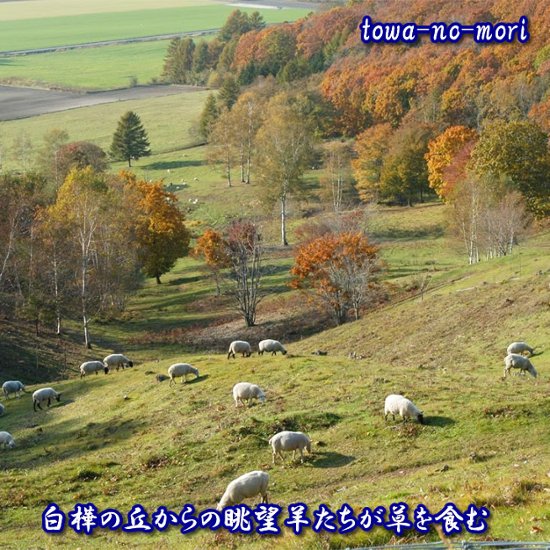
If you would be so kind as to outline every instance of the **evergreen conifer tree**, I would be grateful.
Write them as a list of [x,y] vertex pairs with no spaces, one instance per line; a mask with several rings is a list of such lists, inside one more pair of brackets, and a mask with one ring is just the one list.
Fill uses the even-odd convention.
[[111,144],[110,153],[113,159],[118,160],[126,160],[130,168],[132,159],[138,160],[142,157],[149,156],[151,152],[147,134],[138,115],[132,111],[128,111],[120,119]]

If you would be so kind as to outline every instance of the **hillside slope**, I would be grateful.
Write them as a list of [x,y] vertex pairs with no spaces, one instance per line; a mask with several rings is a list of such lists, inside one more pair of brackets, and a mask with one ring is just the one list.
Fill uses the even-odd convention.
[[[521,276],[485,283],[475,275],[431,294],[372,313],[361,320],[289,346],[289,356],[240,358],[231,362],[221,355],[181,355],[137,365],[134,369],[54,384],[64,395],[60,404],[45,412],[33,413],[29,396],[5,402],[7,411],[0,424],[17,438],[17,449],[0,452],[0,511],[4,547],[76,547],[84,537],[67,528],[63,537],[49,537],[40,530],[40,513],[53,500],[67,513],[77,503],[93,502],[100,510],[113,506],[126,513],[139,501],[151,514],[161,504],[177,512],[188,502],[200,510],[214,506],[230,479],[256,468],[270,472],[270,500],[283,506],[300,501],[312,507],[325,502],[334,510],[346,501],[356,509],[404,501],[412,508],[422,502],[435,512],[451,500],[464,510],[469,503],[488,506],[492,516],[486,539],[547,540],[550,525],[548,442],[550,438],[550,354],[547,347],[550,322],[549,271],[532,269],[532,264]],[[279,539],[201,531],[190,537],[173,528],[151,535],[97,529],[85,547],[196,548],[332,548],[397,541],[379,527],[370,532],[343,536],[285,535]],[[303,464],[272,465],[267,439],[282,428],[308,431],[314,442],[314,455]],[[507,342],[522,338],[538,346],[543,353],[532,359],[540,373],[540,378],[514,377],[502,381],[502,360]],[[427,426],[383,421],[383,401],[388,393],[405,393],[424,410]],[[231,399],[232,384],[244,380],[260,384],[267,392],[267,405],[236,410]],[[171,363],[186,360],[200,368],[200,379],[173,387],[155,382],[154,373],[164,372]],[[316,348],[329,350],[327,358],[309,355]],[[352,350],[367,357],[353,362],[346,356]],[[402,541],[423,540],[411,533]],[[428,540],[438,540],[433,531]]]
[[25,383],[56,380],[74,376],[83,356],[83,348],[81,344],[76,342],[81,340],[79,335],[65,334],[62,339],[58,339],[53,331],[46,329],[41,325],[37,336],[33,323],[17,322],[0,319],[0,383],[6,380],[20,380]]

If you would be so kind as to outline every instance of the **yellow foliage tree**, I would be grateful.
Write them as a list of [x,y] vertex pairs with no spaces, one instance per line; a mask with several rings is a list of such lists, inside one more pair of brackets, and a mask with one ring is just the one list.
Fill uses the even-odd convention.
[[453,183],[450,179],[446,177],[446,171],[451,165],[455,157],[459,155],[466,147],[476,141],[478,137],[477,131],[464,126],[451,126],[428,144],[428,151],[425,156],[427,162],[429,186],[436,192],[439,197],[445,200],[448,198],[452,190]]

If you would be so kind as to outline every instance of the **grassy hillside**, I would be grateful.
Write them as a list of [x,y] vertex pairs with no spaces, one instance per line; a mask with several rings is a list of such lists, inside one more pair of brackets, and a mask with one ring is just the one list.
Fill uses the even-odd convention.
[[[66,393],[61,405],[47,412],[32,414],[29,396],[3,403],[8,407],[0,425],[18,437],[18,449],[0,453],[4,482],[0,486],[6,548],[64,546],[73,548],[79,538],[71,532],[55,540],[40,533],[39,515],[51,499],[67,511],[78,502],[94,502],[100,509],[114,506],[126,511],[138,501],[151,512],[162,504],[177,511],[187,501],[202,509],[214,504],[230,479],[255,467],[269,471],[272,480],[271,499],[283,506],[300,499],[312,506],[324,502],[335,508],[345,501],[358,508],[402,500],[413,506],[420,501],[437,509],[450,499],[463,508],[470,502],[489,506],[493,517],[488,537],[540,540],[548,530],[547,477],[550,466],[546,451],[549,385],[547,373],[550,366],[544,329],[549,320],[548,272],[539,275],[535,256],[522,262],[522,274],[515,273],[508,259],[485,265],[490,273],[504,277],[486,285],[476,272],[469,277],[480,285],[469,288],[464,280],[411,301],[373,313],[361,321],[288,346],[292,357],[256,357],[228,362],[223,354],[178,352],[179,345],[148,345],[137,323],[110,324],[103,327],[114,343],[134,333],[131,355],[140,359],[135,369],[87,379],[51,383]],[[196,306],[212,291],[211,286],[188,264],[176,284],[150,287],[130,310],[143,316],[141,330],[160,331],[177,323],[177,313],[187,312],[188,322],[198,322]],[[190,547],[273,547],[276,542],[225,534],[201,534],[184,543],[174,528],[163,535],[147,536],[103,532],[85,543],[92,548],[122,544],[149,548]],[[306,430],[316,442],[315,455],[303,465],[271,466],[266,440],[281,428]],[[503,349],[509,340],[523,337],[546,352],[533,359],[542,377],[537,381],[517,377],[501,382]],[[412,397],[425,411],[427,426],[384,424],[381,411],[385,394],[398,391]],[[230,397],[230,387],[239,380],[256,381],[267,389],[267,405],[235,412]],[[154,373],[165,372],[169,363],[188,360],[200,368],[201,379],[172,389],[154,381]],[[323,548],[388,542],[391,538],[379,529],[370,536],[322,539]],[[288,537],[276,543],[284,548],[318,548],[321,541]],[[366,354],[366,359],[351,362],[346,356],[350,350]],[[329,351],[328,358],[310,356],[310,351],[319,347]],[[87,357],[101,357],[109,350],[98,348]],[[261,329],[269,330],[264,318]]]
[[[201,111],[204,101],[209,92],[199,90],[195,92],[186,92],[181,94],[147,99],[118,102],[76,109],[19,120],[0,122],[0,128],[2,132],[1,143],[9,158],[3,158],[3,168],[8,170],[20,167],[16,160],[9,157],[9,150],[14,139],[21,135],[28,136],[35,148],[40,148],[43,135],[55,128],[68,131],[71,141],[84,140],[94,142],[105,150],[109,149],[119,119],[127,110],[133,110],[139,115],[148,134],[153,154],[172,152],[192,145],[197,139],[189,135],[189,129]],[[137,163],[138,167],[154,162],[154,155],[143,159]],[[113,170],[123,167],[125,163],[113,164]],[[169,175],[164,168],[162,176]]]
[[[0,453],[3,482],[0,486],[3,541],[9,547],[73,547],[84,543],[69,528],[62,537],[48,537],[40,531],[40,513],[51,500],[67,512],[77,503],[93,502],[100,510],[111,506],[127,513],[137,501],[151,513],[161,504],[178,512],[186,502],[200,510],[215,505],[229,480],[251,469],[264,469],[271,475],[270,500],[283,506],[299,501],[315,506],[323,502],[335,509],[346,501],[356,509],[402,501],[413,507],[421,502],[435,511],[451,500],[463,509],[470,503],[488,506],[492,516],[488,539],[545,540],[550,529],[548,427],[550,386],[547,330],[550,320],[549,272],[541,257],[549,234],[543,234],[523,245],[520,254],[471,267],[440,268],[448,284],[416,298],[373,312],[361,320],[288,345],[289,356],[227,360],[222,349],[195,353],[183,352],[177,338],[171,343],[148,343],[143,335],[200,322],[201,315],[208,317],[211,283],[200,274],[194,262],[181,263],[163,286],[149,285],[135,299],[125,322],[104,324],[93,329],[105,346],[94,350],[97,357],[123,342],[139,364],[131,370],[52,383],[65,397],[49,411],[33,413],[29,395],[3,403],[8,407],[0,425],[16,436],[18,448]],[[174,528],[155,536],[98,530],[85,544],[91,548],[120,545],[144,548],[304,548],[338,548],[395,541],[384,529],[350,536],[265,538],[202,532],[188,538]],[[267,438],[282,428],[308,431],[314,442],[314,455],[303,464],[272,465]],[[543,352],[532,360],[541,374],[538,380],[517,376],[501,381],[505,344],[524,338]],[[395,392],[408,395],[424,410],[427,426],[383,421],[383,397]],[[230,395],[232,384],[245,379],[266,388],[267,405],[236,410]],[[175,361],[189,361],[200,369],[200,379],[173,388],[154,379]],[[273,324],[265,314],[250,341],[254,341]],[[381,216],[378,221],[379,236],[392,222]],[[327,358],[310,355],[318,347],[329,352]],[[351,350],[366,357],[355,361],[346,357]],[[388,243],[387,247],[406,245],[406,237]],[[210,331],[213,339],[224,331]]]
[[11,321],[0,319],[0,379],[2,383],[6,380],[19,380],[39,382],[45,382],[73,376],[82,357],[82,348],[79,337],[72,338],[72,333],[66,334],[62,339],[58,339],[49,327],[40,324],[38,335],[33,322]]
[[[550,388],[548,342],[550,299],[547,230],[521,243],[511,256],[467,267],[459,244],[447,237],[445,209],[441,204],[418,205],[413,208],[379,208],[368,213],[368,231],[381,250],[389,293],[403,300],[371,312],[359,321],[325,331],[328,321],[299,293],[286,287],[293,250],[276,247],[278,221],[262,211],[255,196],[256,185],[226,188],[223,178],[205,162],[205,148],[194,146],[189,131],[208,91],[150,100],[98,106],[1,124],[4,168],[9,168],[9,145],[19,133],[27,133],[37,147],[44,133],[53,128],[66,128],[72,140],[88,139],[108,149],[119,116],[131,108],[139,114],[148,132],[154,155],[136,162],[135,172],[147,178],[189,184],[177,193],[192,220],[215,226],[234,216],[251,213],[262,226],[270,273],[264,284],[274,292],[259,305],[258,326],[247,330],[226,297],[215,298],[213,284],[196,259],[182,258],[159,286],[150,280],[132,299],[120,319],[94,319],[90,327],[94,350],[70,350],[65,368],[64,355],[52,342],[4,322],[1,326],[1,379],[19,377],[55,387],[64,394],[61,403],[44,412],[33,413],[30,395],[7,401],[0,427],[16,436],[17,448],[0,452],[0,518],[2,546],[9,549],[66,547],[213,548],[280,548],[284,550],[340,548],[397,541],[384,530],[348,536],[285,535],[276,539],[201,532],[186,539],[175,527],[155,536],[99,530],[85,542],[69,528],[62,537],[50,537],[41,532],[40,515],[50,501],[57,502],[66,513],[77,503],[93,503],[100,509],[115,507],[126,513],[138,501],[151,513],[161,504],[178,512],[186,502],[201,510],[215,505],[230,480],[251,469],[265,469],[271,475],[270,500],[283,506],[302,500],[312,508],[323,502],[335,509],[346,501],[357,510],[402,501],[413,507],[422,502],[435,512],[450,500],[463,509],[470,503],[488,506],[492,515],[487,539],[547,540],[550,529],[548,426]],[[272,465],[267,439],[284,428],[307,431],[314,441],[314,455],[303,464]],[[543,352],[532,359],[541,376],[537,379],[517,376],[501,381],[505,345],[523,338]],[[226,360],[227,342],[241,337],[255,343],[268,335],[288,342],[289,356]],[[424,410],[427,426],[383,421],[383,397],[394,392],[406,394]],[[101,358],[113,351],[124,351],[137,362],[134,369],[83,379],[72,376],[81,360]],[[231,399],[231,386],[244,379],[266,388],[267,404],[237,411]],[[173,387],[154,381],[172,362],[187,361],[200,368],[200,379]],[[291,204],[290,243],[297,242],[293,230],[302,223],[299,204]],[[424,276],[430,277],[425,298],[410,295]],[[70,325],[70,342],[80,341],[78,324]],[[327,350],[327,358],[310,355],[316,349]],[[46,369],[35,373],[36,354]],[[347,358],[350,351],[365,357],[357,361]],[[422,540],[411,533],[405,541]]]

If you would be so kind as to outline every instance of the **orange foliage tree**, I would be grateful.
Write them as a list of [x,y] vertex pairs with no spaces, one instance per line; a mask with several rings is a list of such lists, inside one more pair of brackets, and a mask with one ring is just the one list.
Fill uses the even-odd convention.
[[138,244],[139,254],[145,274],[156,279],[157,284],[161,283],[160,276],[166,273],[174,266],[177,259],[187,254],[189,249],[190,234],[185,225],[185,217],[178,205],[178,200],[175,195],[164,190],[163,185],[161,181],[150,183],[139,179],[131,172],[122,172],[121,177],[126,184],[129,197],[135,197],[137,209],[137,213],[133,221],[135,234]]
[[353,310],[358,320],[360,308],[368,302],[375,287],[374,275],[379,269],[377,258],[378,248],[370,243],[362,232],[345,232],[337,234],[330,234],[319,237],[302,244],[297,250],[294,265],[291,270],[293,278],[290,284],[293,288],[310,290],[329,309],[337,324],[342,324],[347,320],[349,311]]
[[471,148],[471,146],[477,139],[478,135],[476,131],[470,128],[463,126],[451,126],[433,140],[428,145],[428,151],[425,156],[427,162],[429,186],[435,191],[440,198],[447,199],[452,190],[452,183],[445,176],[446,171],[456,157],[467,147]]
[[196,246],[193,250],[194,257],[203,257],[207,267],[211,272],[214,278],[216,286],[216,294],[218,297],[221,293],[219,282],[220,271],[230,266],[231,262],[228,242],[224,239],[222,234],[212,229],[207,229],[197,240]]

